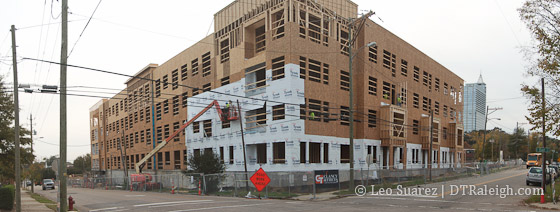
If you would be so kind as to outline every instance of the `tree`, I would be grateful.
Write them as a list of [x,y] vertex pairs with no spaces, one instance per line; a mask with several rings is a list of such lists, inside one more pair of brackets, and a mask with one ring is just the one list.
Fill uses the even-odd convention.
[[513,133],[510,138],[510,141],[508,145],[508,148],[514,159],[515,158],[524,158],[524,155],[528,152],[526,151],[527,147],[527,141],[525,135],[525,130],[522,128],[515,128]]
[[[14,113],[14,103],[12,99],[12,95],[8,92],[10,90],[6,88],[2,77],[0,75],[0,181],[9,180],[14,180],[15,176],[15,131],[13,122],[15,118]],[[20,126],[20,159],[22,167],[33,163],[34,157],[29,148],[25,148],[23,147],[32,143],[29,137],[30,131]]]
[[[545,87],[546,93],[546,108],[542,108],[542,99],[540,86],[531,86],[524,83],[521,90],[530,101],[529,111],[530,115],[526,117],[529,122],[534,125],[534,129],[542,129],[543,123],[546,127],[545,132],[550,132],[556,136],[560,136],[560,70],[560,0],[527,0],[519,10],[521,19],[527,26],[536,42],[535,46],[524,48],[527,58],[531,64],[526,72],[531,76],[537,76],[545,79],[546,83]],[[546,124],[542,122],[542,116],[546,114]]]
[[81,156],[77,157],[73,162],[73,167],[69,169],[68,170],[68,174],[83,174],[87,172],[91,171],[91,156],[88,152],[88,154]]
[[41,178],[44,179],[55,179],[56,177],[56,172],[50,168],[45,168],[41,170]]
[[210,174],[221,173],[225,171],[225,166],[222,162],[218,156],[211,151],[208,151],[203,154],[190,154],[187,163],[188,168],[187,168],[186,172],[191,173],[197,173]]
[[198,177],[196,177],[204,183],[205,193],[211,193],[218,192],[220,183],[222,176],[218,175],[210,175],[215,174],[223,173],[225,170],[225,166],[217,155],[212,152],[214,151],[205,151],[204,154],[190,154],[187,163],[187,170],[184,171],[185,174],[190,173],[201,173],[205,175],[203,180]]
[[24,169],[23,175],[25,178],[29,179],[34,183],[43,181],[42,180],[42,169],[44,169],[44,164],[39,162],[35,162],[29,166],[25,171]]

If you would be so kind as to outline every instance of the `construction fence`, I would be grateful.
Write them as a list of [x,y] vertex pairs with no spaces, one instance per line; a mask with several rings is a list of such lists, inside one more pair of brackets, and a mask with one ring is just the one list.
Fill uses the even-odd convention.
[[[178,194],[209,195],[262,198],[289,198],[301,196],[308,196],[312,199],[316,193],[329,192],[336,192],[340,195],[344,195],[349,186],[350,170],[315,170],[317,171],[294,172],[290,171],[280,172],[266,172],[271,182],[259,193],[249,179],[256,171],[242,172],[229,172],[218,174],[181,173],[161,175],[154,175],[148,174],[138,175],[132,174],[128,177],[108,177],[86,178],[68,180],[68,186],[94,189],[117,190],[124,190],[138,192],[169,192]],[[521,161],[516,160],[497,163],[476,163],[464,164],[458,168],[443,168],[431,169],[398,169],[354,170],[354,185],[375,185],[381,187],[389,187],[399,184],[405,186],[411,186],[444,181],[477,175],[486,175],[505,168],[519,167],[525,164]]]

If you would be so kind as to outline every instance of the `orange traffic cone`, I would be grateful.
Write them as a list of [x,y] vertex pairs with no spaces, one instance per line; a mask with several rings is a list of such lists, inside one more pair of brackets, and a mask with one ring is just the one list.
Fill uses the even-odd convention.
[[199,179],[198,192],[199,197],[201,194],[201,182]]

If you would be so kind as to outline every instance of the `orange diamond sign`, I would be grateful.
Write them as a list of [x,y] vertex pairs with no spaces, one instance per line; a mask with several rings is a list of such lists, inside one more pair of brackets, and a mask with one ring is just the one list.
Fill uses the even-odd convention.
[[263,190],[268,184],[271,180],[266,173],[261,167],[250,179],[253,184],[254,184],[256,188],[259,192]]

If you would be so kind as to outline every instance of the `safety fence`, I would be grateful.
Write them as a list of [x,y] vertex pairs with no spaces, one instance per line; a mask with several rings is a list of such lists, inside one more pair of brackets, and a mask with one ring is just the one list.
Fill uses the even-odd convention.
[[[143,174],[131,174],[127,177],[106,177],[71,179],[67,180],[69,186],[95,189],[118,190],[145,192],[169,192],[179,194],[208,195],[261,198],[289,198],[308,195],[311,199],[316,193],[331,192],[340,195],[348,194],[350,174],[349,170],[315,170],[313,171],[295,171],[267,172],[270,182],[261,193],[257,191],[253,183],[249,180],[256,171],[242,172],[229,172],[218,174],[181,173],[161,175]],[[497,163],[472,163],[450,168],[391,169],[376,169],[366,170],[362,169],[354,170],[354,185],[377,185],[381,187],[390,187],[396,185],[409,186],[426,184],[432,182],[439,182],[471,176],[489,174],[501,169],[523,166],[522,161],[508,161]]]

